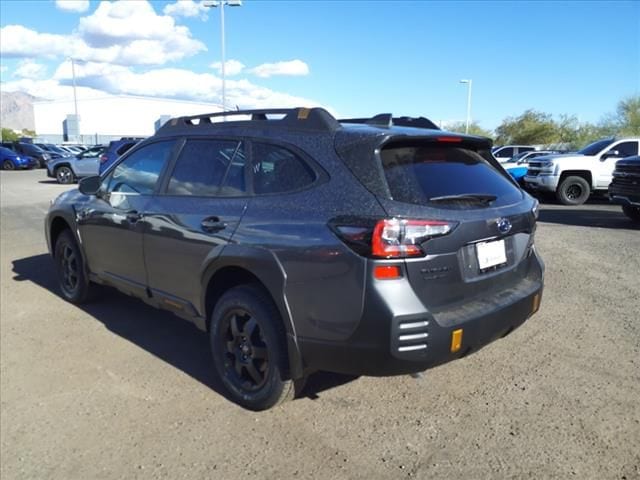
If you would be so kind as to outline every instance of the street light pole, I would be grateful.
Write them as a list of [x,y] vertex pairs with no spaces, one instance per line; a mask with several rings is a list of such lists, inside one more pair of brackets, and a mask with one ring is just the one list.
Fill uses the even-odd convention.
[[203,6],[213,8],[220,7],[220,20],[221,42],[221,61],[222,97],[222,109],[224,113],[226,110],[226,84],[225,65],[226,61],[225,54],[225,30],[224,7],[227,6],[237,7],[242,6],[242,0],[215,0],[213,1],[207,1],[203,2]]
[[74,101],[74,107],[76,131],[76,142],[79,141],[80,135],[80,130],[79,125],[80,125],[78,113],[77,95],[76,88],[75,60],[73,57],[68,57],[71,62],[72,74],[73,95]]
[[466,124],[465,133],[467,134],[469,133],[469,129],[471,118],[471,109],[472,87],[472,79],[462,79],[459,83],[467,84],[468,88],[467,103],[467,109]]
[[77,102],[76,85],[75,66],[75,62],[73,58],[70,58],[71,61],[72,71],[73,93],[74,97],[74,108],[76,119],[77,122],[78,114]]

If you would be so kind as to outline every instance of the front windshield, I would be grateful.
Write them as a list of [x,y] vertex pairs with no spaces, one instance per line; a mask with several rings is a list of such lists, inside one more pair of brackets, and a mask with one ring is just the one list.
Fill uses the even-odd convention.
[[613,139],[608,139],[604,140],[600,140],[590,144],[581,150],[580,149],[577,153],[585,155],[589,155],[591,156],[595,155],[614,141]]

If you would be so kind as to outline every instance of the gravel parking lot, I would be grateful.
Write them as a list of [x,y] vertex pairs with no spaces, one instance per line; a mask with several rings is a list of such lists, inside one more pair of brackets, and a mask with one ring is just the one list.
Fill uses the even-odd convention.
[[546,288],[540,312],[511,335],[466,358],[426,372],[423,377],[355,378],[322,373],[311,378],[302,398],[261,414],[247,411],[226,400],[215,376],[205,335],[184,321],[106,288],[99,301],[80,309],[60,299],[43,234],[43,219],[49,200],[64,190],[41,171],[1,172],[1,321],[0,325],[1,459],[0,476],[4,479],[39,478],[64,479],[113,478],[236,478],[242,475],[259,478],[564,478],[625,479],[640,478],[640,233],[617,208],[598,200],[577,208],[543,203],[536,243],[547,265]]

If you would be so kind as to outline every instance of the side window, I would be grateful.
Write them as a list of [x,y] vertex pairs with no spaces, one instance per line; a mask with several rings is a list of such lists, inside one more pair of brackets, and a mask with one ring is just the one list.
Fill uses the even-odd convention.
[[518,150],[519,153],[526,152],[534,151],[536,149],[533,147],[519,147]]
[[509,147],[501,149],[494,155],[498,158],[509,158],[513,156],[514,152],[513,147]]
[[107,185],[106,191],[110,193],[132,193],[144,195],[152,194],[154,190],[160,174],[164,165],[169,157],[175,143],[174,140],[153,143],[145,146],[139,149],[117,165],[110,176],[102,183]]
[[232,196],[241,196],[246,193],[245,176],[245,152],[244,143],[240,141],[224,140],[199,140],[193,139],[186,142],[181,152],[171,176],[166,192],[171,195],[184,195],[207,196],[217,195]]
[[621,157],[626,157],[631,156],[638,155],[638,143],[634,141],[628,142],[623,142],[611,148],[611,150],[617,150]]
[[304,161],[291,151],[281,147],[267,144],[255,143],[253,147],[253,170],[254,190],[256,194],[279,193],[298,190],[312,184],[316,178],[314,171]]

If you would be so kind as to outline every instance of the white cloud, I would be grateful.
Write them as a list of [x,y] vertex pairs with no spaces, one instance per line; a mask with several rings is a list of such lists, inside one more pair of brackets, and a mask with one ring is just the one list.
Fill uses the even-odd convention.
[[61,10],[65,11],[82,13],[89,9],[89,0],[56,0],[56,7]]
[[[225,76],[233,76],[238,75],[244,70],[245,66],[244,64],[237,60],[232,59],[225,62]],[[221,73],[222,62],[215,62],[210,65],[210,67],[216,69],[220,75]]]
[[268,63],[262,64],[249,70],[250,73],[262,78],[266,78],[277,75],[298,76],[305,76],[309,74],[309,68],[307,64],[300,60],[297,59],[289,61],[284,61],[273,63]]
[[[76,65],[76,80],[78,86],[93,91],[102,91],[111,94],[123,94],[160,97],[205,102],[221,103],[221,79],[212,73],[196,73],[189,70],[173,68],[161,68],[139,73],[128,67],[102,63],[89,62]],[[253,108],[307,106],[319,106],[318,102],[313,100],[275,91],[255,84],[247,80],[226,80],[226,98],[228,107]],[[51,81],[63,86],[71,86],[71,71],[70,62],[65,62],[58,67]],[[21,87],[28,87],[27,92],[37,91],[39,96],[47,98],[42,92],[46,89],[35,83],[22,83]]]
[[33,61],[34,60],[26,59],[20,62],[17,67],[13,74],[14,77],[29,79],[37,79],[43,77],[46,73],[46,67]]
[[147,0],[125,1],[121,0],[111,3],[103,0],[93,14],[80,19],[78,31],[81,37],[92,47],[101,48],[121,44],[128,41],[141,40],[153,40],[162,41],[169,37],[190,37],[190,31],[185,26],[176,26],[173,17],[156,14],[151,4]]
[[[151,11],[152,16],[168,19],[170,25],[165,36],[148,35],[144,31],[136,33],[130,32],[131,25],[129,18],[121,18],[119,28],[114,27],[112,35],[123,35],[119,41],[112,43],[112,38],[102,42],[101,46],[91,45],[76,34],[64,35],[40,33],[20,25],[9,25],[0,29],[0,54],[5,57],[49,58],[62,57],[71,57],[85,61],[106,62],[124,65],[160,65],[187,57],[207,49],[203,43],[192,38],[189,30],[183,26],[176,26],[170,17],[158,17]],[[94,32],[90,35],[95,40],[98,32]],[[144,38],[145,34],[155,38]]]
[[176,17],[199,17],[204,20],[207,18],[207,7],[204,6],[202,2],[196,2],[193,0],[177,0],[175,3],[166,5],[163,10],[163,14]]
[[8,25],[0,29],[0,52],[2,56],[11,57],[47,57],[61,55],[65,55],[72,47],[72,42],[71,37],[55,34],[38,33],[21,25]]

